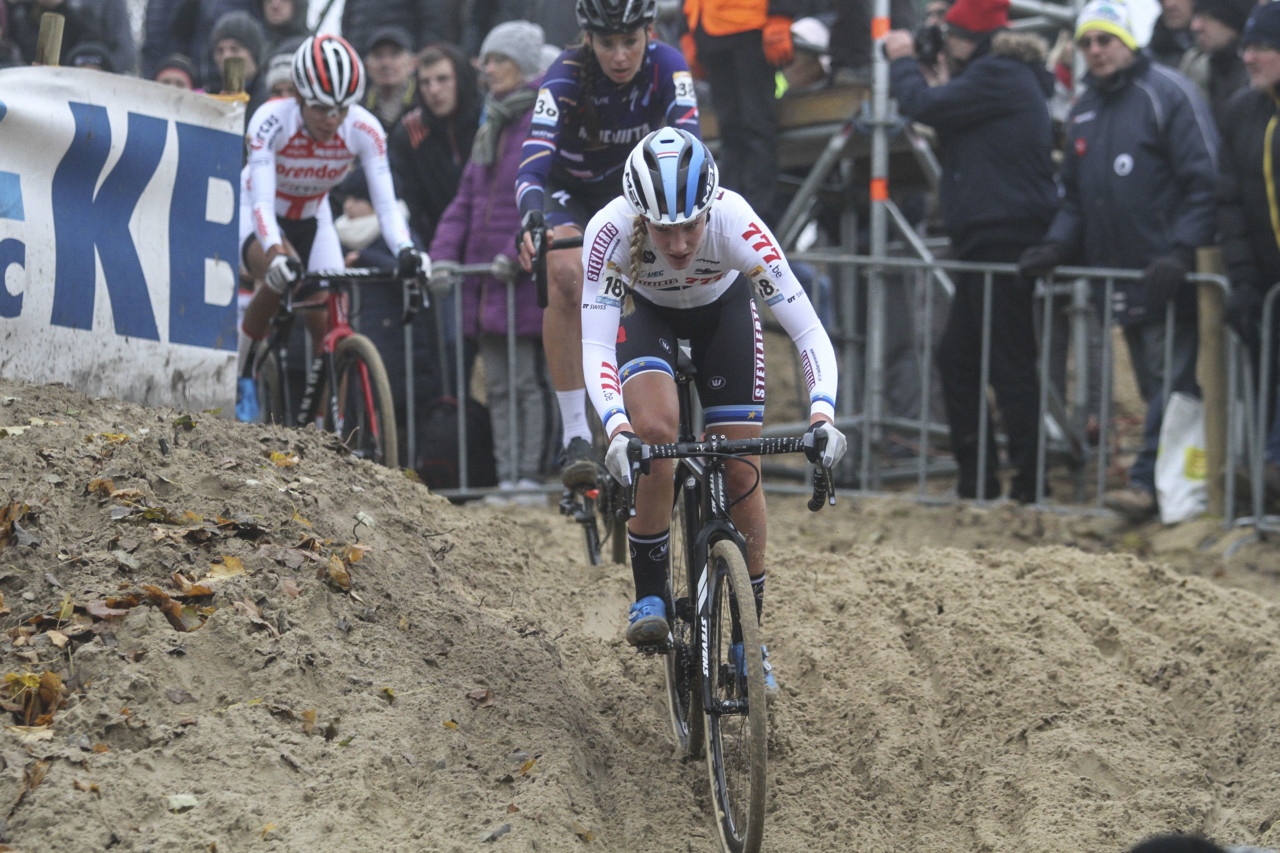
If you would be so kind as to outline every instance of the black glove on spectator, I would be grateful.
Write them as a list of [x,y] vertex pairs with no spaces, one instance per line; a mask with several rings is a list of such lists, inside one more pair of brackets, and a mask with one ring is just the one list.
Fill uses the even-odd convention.
[[1030,247],[1023,252],[1018,261],[1019,274],[1025,277],[1032,278],[1045,275],[1055,267],[1063,264],[1068,259],[1069,253],[1068,247],[1064,244],[1051,242]]
[[523,215],[522,220],[521,227],[516,237],[516,248],[517,254],[521,249],[525,234],[531,231],[537,230],[541,230],[545,231],[546,226],[543,211],[539,210],[530,210]]
[[1246,285],[1233,286],[1227,300],[1224,317],[1226,323],[1252,352],[1257,352],[1260,348],[1260,321],[1262,310],[1262,298],[1256,288]]
[[1183,253],[1176,251],[1155,258],[1147,267],[1141,279],[1147,309],[1150,315],[1163,313],[1171,299],[1175,298],[1179,287],[1185,283],[1189,265]]

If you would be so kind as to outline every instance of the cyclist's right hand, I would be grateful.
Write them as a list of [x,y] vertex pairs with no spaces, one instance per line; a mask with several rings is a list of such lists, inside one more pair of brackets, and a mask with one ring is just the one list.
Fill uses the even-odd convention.
[[829,469],[838,463],[847,449],[847,440],[843,433],[828,421],[819,421],[812,424],[803,436],[806,457],[810,463]]
[[517,235],[516,242],[521,267],[527,272],[532,272],[534,258],[545,244],[547,239],[547,230],[544,216],[542,210],[531,210],[524,213],[520,230]]
[[274,256],[271,260],[264,278],[264,284],[278,295],[283,296],[287,289],[298,280],[301,274],[301,264],[297,259],[287,254],[281,253]]
[[631,463],[628,457],[628,448],[632,440],[639,441],[638,437],[632,432],[624,430],[617,433],[611,441],[607,451],[605,461],[607,470],[615,479],[624,486],[631,486]]

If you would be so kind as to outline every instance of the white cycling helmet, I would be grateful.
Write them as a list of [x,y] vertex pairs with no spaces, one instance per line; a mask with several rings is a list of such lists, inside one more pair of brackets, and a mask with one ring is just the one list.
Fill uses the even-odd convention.
[[344,39],[338,36],[325,34],[307,38],[294,53],[291,69],[292,80],[304,102],[339,109],[360,101],[365,87],[364,67],[355,49]]
[[710,152],[701,141],[686,131],[668,127],[649,133],[632,151],[628,157],[623,177],[624,193],[635,214],[656,224],[677,225],[695,219],[712,205],[718,192],[718,170]]

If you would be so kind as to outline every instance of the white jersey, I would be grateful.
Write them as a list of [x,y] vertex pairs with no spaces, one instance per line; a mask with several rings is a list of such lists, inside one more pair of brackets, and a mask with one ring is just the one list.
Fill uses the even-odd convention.
[[743,198],[731,190],[721,189],[711,210],[702,242],[686,270],[673,270],[646,235],[643,250],[643,262],[636,282],[629,281],[630,243],[636,219],[626,199],[620,195],[591,218],[583,238],[583,300],[581,308],[584,379],[593,402],[605,423],[606,435],[623,423],[615,347],[627,285],[656,305],[679,309],[708,305],[726,292],[740,274],[748,278],[758,302],[767,305],[798,348],[811,403],[811,413],[833,417],[837,382],[837,362],[831,341],[771,232]]
[[330,141],[319,143],[306,132],[299,103],[293,97],[270,100],[253,113],[248,132],[249,158],[242,172],[242,198],[247,198],[253,231],[264,249],[282,242],[276,219],[304,219],[315,217],[321,204],[327,204],[327,192],[345,178],[358,158],[367,179],[371,200],[387,243],[395,250],[413,243],[396,200],[388,161],[386,138],[377,119],[363,107],[354,104]]

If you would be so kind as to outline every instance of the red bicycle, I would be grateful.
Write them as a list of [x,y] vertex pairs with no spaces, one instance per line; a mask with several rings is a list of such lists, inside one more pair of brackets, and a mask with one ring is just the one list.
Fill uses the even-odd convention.
[[[399,464],[399,451],[393,395],[382,358],[370,339],[354,331],[350,324],[350,296],[353,285],[394,284],[405,288],[405,323],[427,302],[421,278],[398,279],[393,269],[349,268],[308,272],[282,300],[265,341],[256,348],[253,373],[258,394],[261,421],[291,426],[319,425],[335,434],[355,455],[392,468]],[[300,402],[294,410],[288,367],[288,345],[297,316],[307,311],[327,310],[326,330],[318,352],[311,359]],[[325,282],[324,299],[315,298]]]

